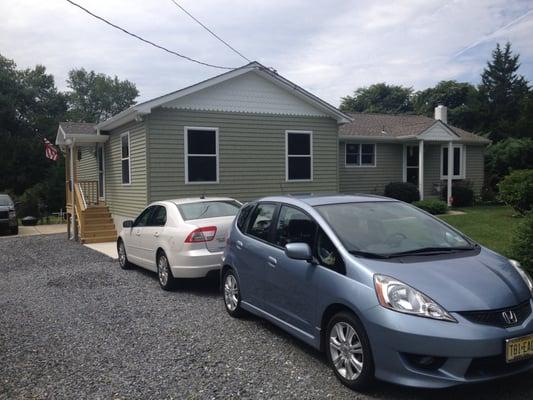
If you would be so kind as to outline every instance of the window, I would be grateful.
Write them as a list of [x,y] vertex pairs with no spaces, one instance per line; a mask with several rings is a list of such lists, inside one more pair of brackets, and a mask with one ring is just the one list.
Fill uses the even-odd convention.
[[244,206],[238,216],[237,221],[237,226],[241,231],[245,230],[244,228],[249,216],[251,212],[255,206],[255,204],[251,203],[253,204],[248,204]]
[[148,222],[151,214],[155,207],[156,206],[151,206],[147,208],[134,220],[133,227],[144,227],[148,225]]
[[317,257],[321,265],[332,270],[345,275],[345,266],[343,260],[335,246],[331,241],[327,235],[320,229],[318,234],[317,247]]
[[418,186],[419,174],[419,146],[408,146],[410,145],[404,147],[405,155],[405,175],[406,181]]
[[345,143],[345,162],[346,166],[376,166],[376,158],[375,154],[376,146],[375,144],[365,144]]
[[286,149],[287,153],[286,168],[286,181],[310,181],[313,179],[312,156],[312,132],[288,131],[286,133]]
[[241,206],[241,204],[235,201],[203,201],[194,203],[178,204],[177,207],[184,221],[197,219],[212,218],[231,216],[235,216],[238,212]]
[[162,227],[165,226],[166,222],[167,216],[166,208],[163,206],[155,206],[155,209],[151,216],[149,221],[148,226],[158,227]]
[[130,152],[130,137],[129,132],[126,132],[121,135],[121,154],[122,180],[122,184],[131,184],[131,175]]
[[199,128],[185,127],[185,179],[186,183],[218,183],[218,128]]
[[274,204],[259,204],[255,209],[251,221],[251,225],[248,231],[248,234],[260,239],[267,241],[269,241],[270,229],[272,222],[277,206]]
[[[464,178],[464,161],[465,153],[464,149],[462,145],[453,145],[453,176],[451,177],[460,179]],[[448,176],[448,146],[443,146],[441,149],[441,179],[446,179]]]
[[276,231],[275,244],[283,248],[288,243],[297,243],[301,242],[306,243],[312,248],[314,247],[314,243],[317,225],[310,217],[301,211],[295,208],[286,206],[282,206],[279,216]]

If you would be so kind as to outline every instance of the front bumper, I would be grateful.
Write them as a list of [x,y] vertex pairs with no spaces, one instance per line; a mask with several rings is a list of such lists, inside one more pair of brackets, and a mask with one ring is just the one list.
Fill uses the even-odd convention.
[[[480,382],[516,374],[533,368],[533,359],[509,364],[505,363],[505,340],[533,333],[533,313],[520,325],[507,329],[498,327],[478,324],[469,321],[456,313],[452,313],[459,323],[453,323],[406,315],[377,306],[366,312],[367,321],[365,325],[367,329],[375,364],[375,373],[377,378],[402,385],[429,388],[442,388],[467,383]],[[430,368],[417,363],[419,356],[430,357],[437,361]]]
[[210,252],[206,249],[198,249],[196,250],[190,250],[173,255],[169,255],[170,268],[174,277],[177,278],[201,278],[207,276],[212,271],[216,271],[220,270],[223,252]]
[[8,219],[0,219],[0,227],[4,228],[8,228],[17,226],[17,221],[15,218],[12,218]]

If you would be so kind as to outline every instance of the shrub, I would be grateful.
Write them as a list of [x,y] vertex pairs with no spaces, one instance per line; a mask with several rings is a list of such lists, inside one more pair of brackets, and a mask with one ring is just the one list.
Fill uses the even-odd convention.
[[[471,182],[465,180],[463,181],[457,181],[453,183],[452,188],[452,198],[453,196],[452,205],[455,207],[459,207],[472,206],[474,202],[474,192],[471,187]],[[442,191],[442,198],[445,202],[448,199],[447,186],[445,185]]]
[[420,195],[417,186],[411,183],[407,182],[392,182],[385,186],[385,196],[400,200],[409,203],[420,200]]
[[513,238],[509,252],[511,257],[520,262],[522,266],[532,272],[533,272],[533,245],[532,247],[533,239],[533,212],[529,212],[517,227],[513,235]]
[[444,214],[448,211],[448,207],[445,201],[435,199],[429,199],[427,200],[423,200],[414,202],[413,205],[434,215],[440,214]]
[[533,208],[533,169],[526,170],[520,170],[512,172],[511,174],[507,176],[498,184],[499,194],[498,196],[500,200],[509,205],[521,214],[524,214]]
[[529,169],[533,167],[533,139],[529,138],[509,138],[489,146],[486,151],[485,158],[486,173],[489,183],[495,184],[504,176],[508,174],[513,170]]

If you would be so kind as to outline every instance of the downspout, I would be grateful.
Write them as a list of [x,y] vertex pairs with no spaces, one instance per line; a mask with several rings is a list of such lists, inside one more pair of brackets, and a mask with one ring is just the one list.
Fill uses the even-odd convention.
[[75,201],[75,196],[74,165],[74,161],[75,153],[74,155],[75,144],[75,140],[71,139],[72,141],[70,145],[70,172],[71,192],[71,196],[72,222],[73,236],[70,238],[77,241],[78,237],[77,226],[76,222]]

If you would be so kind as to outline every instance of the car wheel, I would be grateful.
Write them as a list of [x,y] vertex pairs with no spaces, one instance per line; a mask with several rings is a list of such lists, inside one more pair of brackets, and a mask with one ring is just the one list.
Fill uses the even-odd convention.
[[239,283],[237,277],[232,269],[228,269],[223,276],[223,297],[226,310],[231,316],[237,318],[243,315],[244,311],[241,307],[241,301]]
[[346,312],[340,312],[332,317],[328,324],[326,335],[326,351],[328,360],[337,378],[345,385],[352,389],[359,390],[364,389],[371,385],[374,379],[374,366],[373,359],[367,334],[362,324],[353,314]]
[[10,233],[13,235],[18,235],[19,230],[18,225],[10,228]]
[[117,246],[118,258],[120,267],[123,269],[130,269],[132,265],[128,260],[124,243],[122,240],[119,240]]
[[160,251],[157,258],[157,270],[159,283],[162,289],[169,290],[175,287],[176,280],[173,276],[170,268],[168,259],[166,255],[163,251]]

